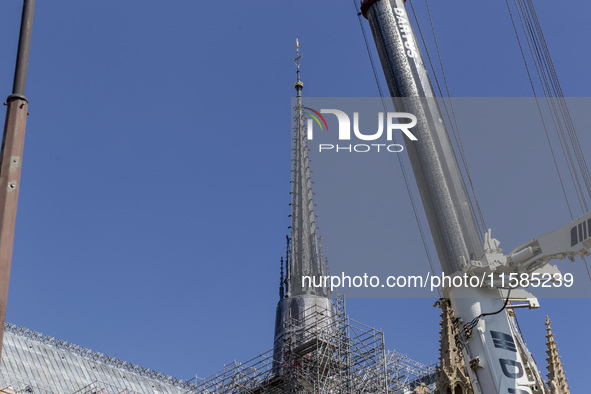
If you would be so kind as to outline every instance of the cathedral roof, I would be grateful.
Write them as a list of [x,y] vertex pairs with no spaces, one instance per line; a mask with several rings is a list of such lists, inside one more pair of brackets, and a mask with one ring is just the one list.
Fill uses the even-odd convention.
[[31,330],[6,323],[3,344],[2,358],[0,368],[0,388],[7,388],[14,391],[46,394],[53,393],[94,393],[98,394],[125,393],[145,393],[178,394],[194,390],[196,386],[192,383],[135,365]]

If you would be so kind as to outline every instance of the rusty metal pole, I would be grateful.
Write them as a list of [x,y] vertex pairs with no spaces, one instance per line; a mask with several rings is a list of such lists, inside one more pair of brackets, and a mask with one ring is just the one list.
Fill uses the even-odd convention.
[[0,358],[4,329],[13,246],[20,179],[25,134],[28,102],[24,94],[25,88],[32,28],[35,0],[24,0],[14,81],[12,94],[6,99],[7,111],[0,156]]

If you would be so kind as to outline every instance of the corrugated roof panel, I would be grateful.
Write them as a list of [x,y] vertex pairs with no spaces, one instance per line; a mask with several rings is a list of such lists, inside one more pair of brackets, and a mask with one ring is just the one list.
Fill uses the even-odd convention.
[[51,394],[82,394],[86,393],[107,394],[116,393],[183,394],[197,391],[194,384],[120,360],[23,328],[6,323],[0,370],[0,387],[12,386],[16,390],[30,389],[29,393]]

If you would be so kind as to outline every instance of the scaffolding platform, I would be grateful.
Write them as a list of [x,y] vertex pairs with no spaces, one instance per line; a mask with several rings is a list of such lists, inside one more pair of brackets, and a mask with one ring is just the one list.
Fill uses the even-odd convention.
[[[331,312],[320,310],[316,306],[284,322],[284,330],[287,334],[282,346],[283,360],[273,360],[274,348],[244,363],[236,362],[226,366],[219,372],[207,378],[196,378],[192,381],[197,385],[196,392],[203,393],[299,393],[303,392],[318,393],[407,393],[423,382],[430,386],[434,382],[436,368],[413,360],[401,353],[385,350],[383,332],[375,329],[349,318],[346,314],[344,297],[338,296],[335,301],[335,310]],[[306,324],[306,319],[310,319],[315,324]]]

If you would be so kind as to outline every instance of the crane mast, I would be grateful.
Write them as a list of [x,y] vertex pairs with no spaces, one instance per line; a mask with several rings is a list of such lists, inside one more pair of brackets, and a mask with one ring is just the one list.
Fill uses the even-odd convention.
[[[417,117],[417,125],[413,128],[417,141],[406,140],[407,149],[442,269],[447,274],[459,274],[487,255],[479,237],[475,220],[470,210],[467,195],[462,186],[461,176],[438,104],[405,7],[404,0],[364,0],[361,5],[362,13],[369,21],[388,85],[396,110],[412,113]],[[449,298],[455,315],[462,322],[477,322],[459,337],[474,393],[513,393],[524,394],[541,393],[545,391],[543,380],[505,308],[508,294],[500,289],[491,287],[450,287],[444,289],[444,297]],[[496,252],[498,242],[487,237],[488,245],[486,252]]]
[[25,96],[25,89],[35,4],[35,0],[24,0],[17,56],[12,94],[6,99],[7,110],[0,156],[0,357],[3,337],[12,257],[18,198],[20,187],[20,179],[26,122],[28,111],[28,101]]

